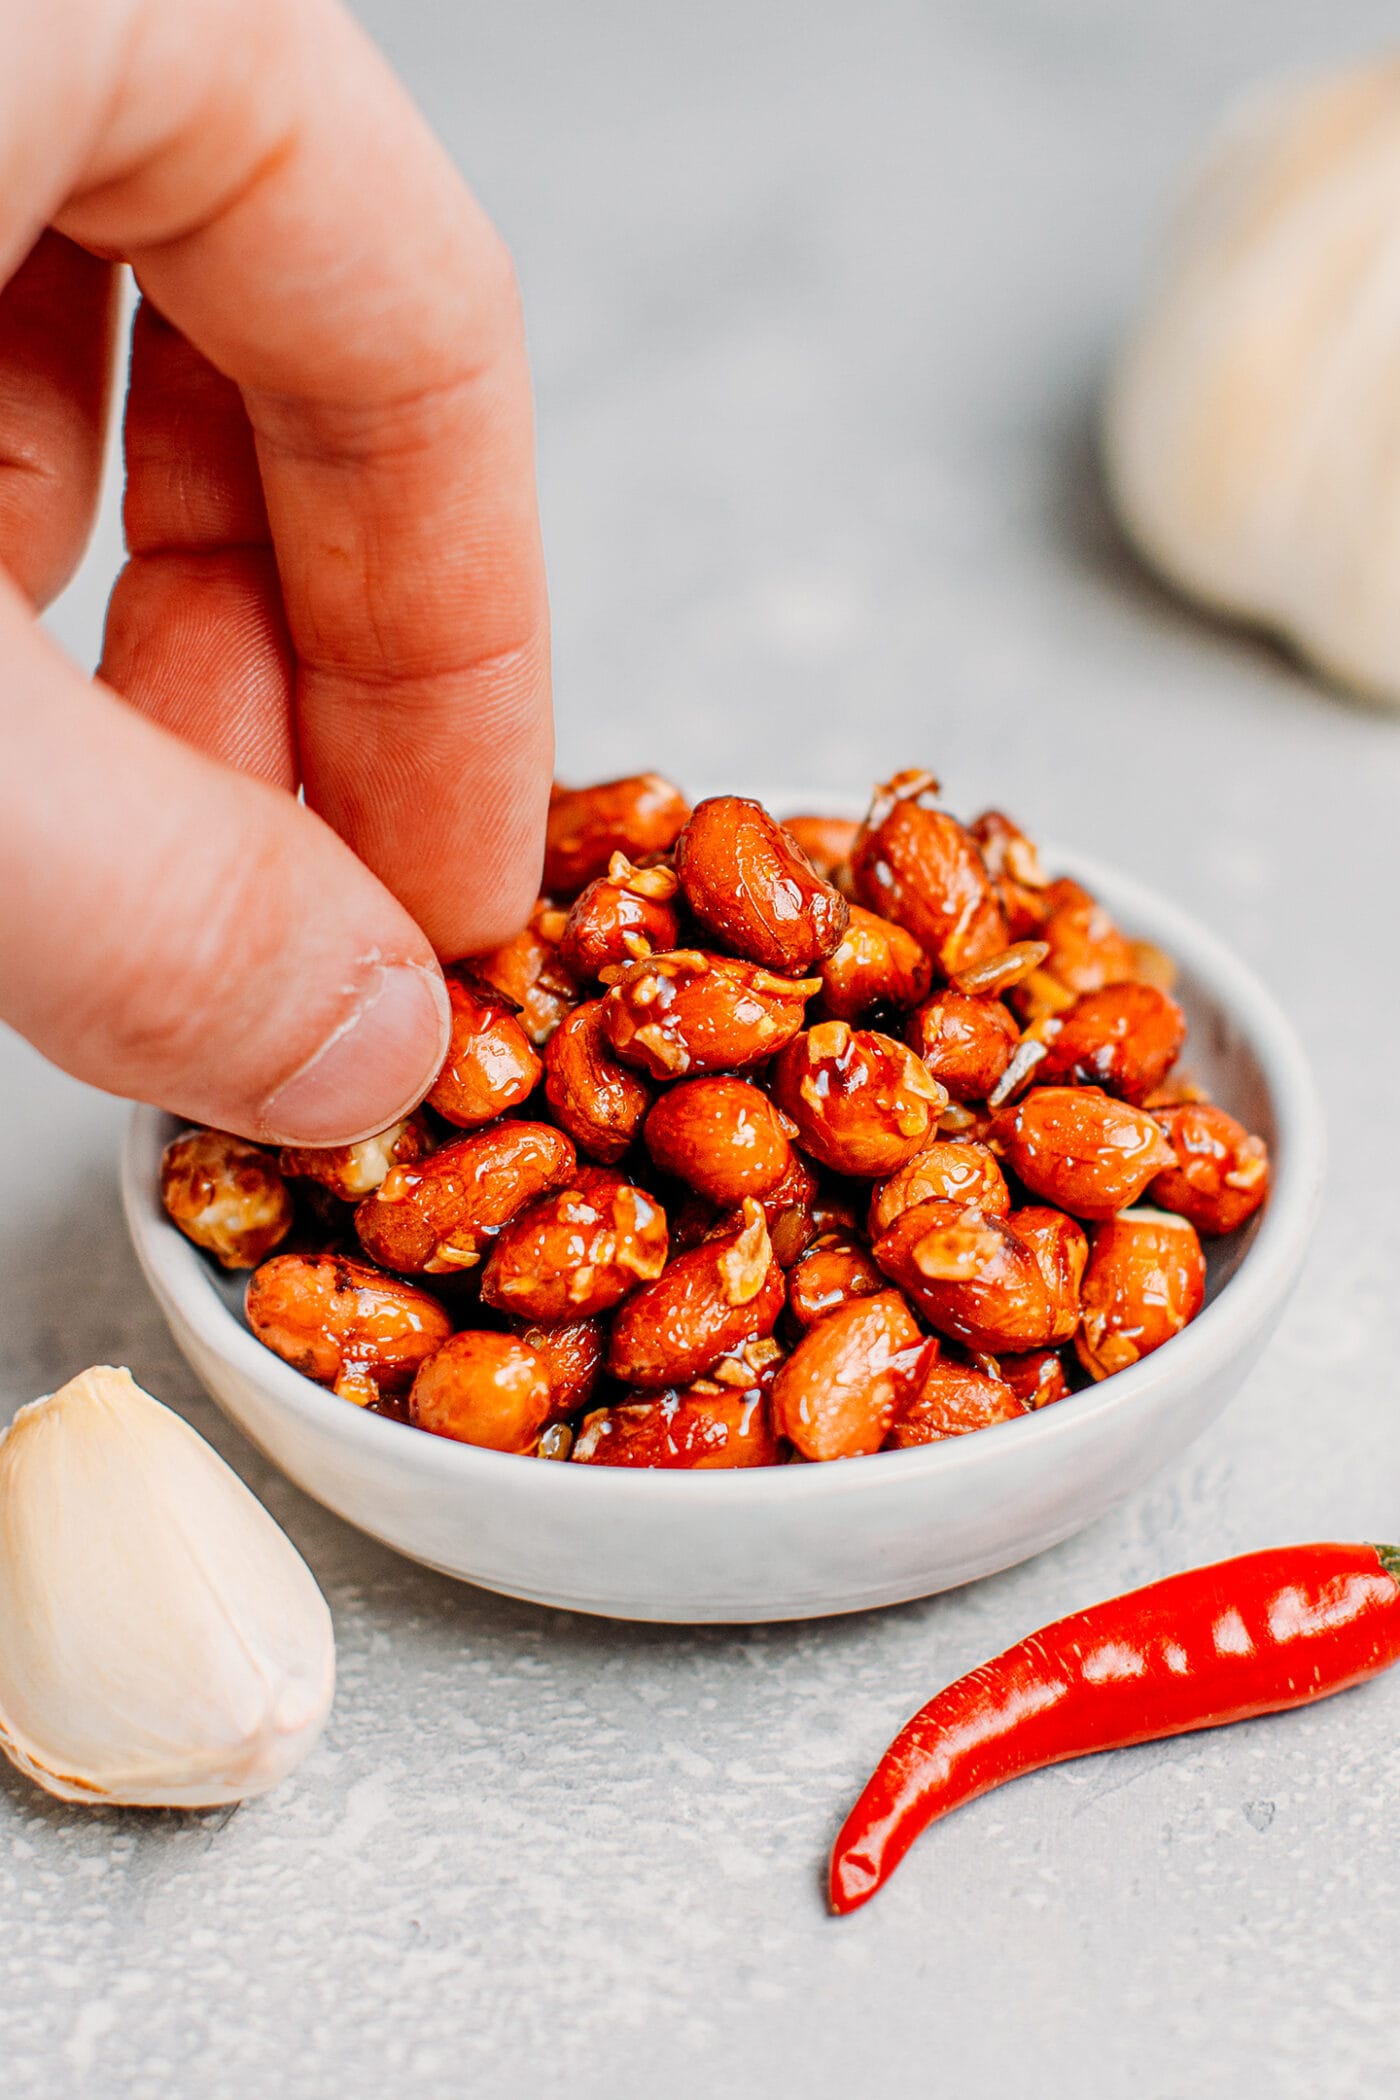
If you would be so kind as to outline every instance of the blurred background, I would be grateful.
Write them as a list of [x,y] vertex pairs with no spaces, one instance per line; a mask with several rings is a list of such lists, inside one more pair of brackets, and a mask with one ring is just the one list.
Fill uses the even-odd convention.
[[[1294,1535],[1393,1536],[1400,1519],[1395,1366],[1400,1140],[1391,1103],[1400,725],[1330,694],[1272,648],[1180,609],[1123,552],[1105,513],[1094,462],[1095,397],[1183,163],[1236,92],[1261,77],[1366,55],[1395,30],[1379,0],[1216,0],[1209,8],[1102,0],[509,0],[363,0],[360,8],[510,241],[523,283],[538,393],[540,469],[553,598],[560,775],[577,780],[657,767],[687,785],[857,793],[900,764],[930,765],[964,814],[996,798],[1039,836],[1072,842],[1164,887],[1238,946],[1289,1004],[1320,1070],[1334,1158],[1318,1246],[1283,1330],[1228,1418],[1142,1496],[1053,1555],[959,1596],[840,1626],[694,1633],[559,1623],[411,1570],[304,1503],[219,1425],[170,1349],[120,1236],[111,1159],[124,1112],[0,1045],[12,1202],[0,1246],[0,1316],[21,1398],[96,1357],[127,1361],[219,1439],[305,1549],[335,1604],[344,1673],[333,1737],[278,1824],[271,1809],[141,1845],[6,1791],[15,1846],[40,1847],[48,1921],[32,1919],[33,1866],[0,1864],[12,1990],[4,2022],[14,2091],[284,2093],[480,2090],[508,2094],[860,2093],[949,2086],[1234,2100],[1248,2077],[1305,2100],[1393,2093],[1400,1905],[1400,1713],[1393,1684],[1308,1715],[1052,1775],[941,1837],[854,1926],[821,1917],[815,1880],[836,1807],[895,1721],[940,1681],[1051,1614],[1178,1566]],[[52,618],[67,646],[92,663],[119,547],[115,478],[88,562]],[[64,1964],[102,1985],[96,2024],[64,1998]],[[154,1981],[132,2030],[121,1994],[127,1969]],[[175,2082],[140,2084],[142,2032]]]

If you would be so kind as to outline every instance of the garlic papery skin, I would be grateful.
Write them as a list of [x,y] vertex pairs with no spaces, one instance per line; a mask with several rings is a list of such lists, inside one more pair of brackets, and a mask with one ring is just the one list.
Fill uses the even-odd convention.
[[181,1418],[143,1392],[126,1371],[98,1366],[19,1412],[0,1440],[0,1744],[13,1763],[51,1793],[74,1802],[193,1808],[231,1802],[264,1792],[290,1773],[312,1749],[331,1706],[335,1669],[331,1616],[315,1580],[287,1537],[223,1460]]
[[1400,59],[1387,59],[1342,75],[1274,91],[1243,106],[1221,132],[1183,200],[1151,293],[1121,355],[1105,406],[1105,460],[1110,491],[1129,537],[1164,577],[1215,609],[1270,629],[1339,682],[1389,704],[1400,704],[1400,213]]

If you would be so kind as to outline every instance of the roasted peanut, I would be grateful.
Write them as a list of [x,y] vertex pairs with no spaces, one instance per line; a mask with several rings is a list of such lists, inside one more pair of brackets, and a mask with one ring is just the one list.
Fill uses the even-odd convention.
[[409,1397],[409,1418],[415,1427],[452,1440],[506,1452],[530,1452],[550,1415],[551,1391],[547,1370],[538,1353],[517,1336],[473,1331],[454,1334],[417,1372]]
[[1081,995],[1071,1007],[1039,1024],[1047,1053],[1035,1072],[1036,1084],[1092,1084],[1139,1106],[1163,1081],[1186,1039],[1186,1020],[1179,1006],[1163,991],[1144,983],[1121,983]]
[[1051,1309],[1053,1323],[1047,1340],[1057,1346],[1072,1340],[1079,1323],[1081,1282],[1088,1257],[1088,1241],[1081,1225],[1063,1212],[1049,1207],[1026,1206],[1011,1212],[1005,1221],[1018,1238],[1029,1247],[1039,1268]]
[[1003,1379],[952,1360],[931,1346],[914,1389],[905,1400],[888,1433],[887,1446],[893,1449],[912,1448],[972,1432],[992,1424],[1020,1418],[1029,1410]]
[[928,1200],[941,1200],[1003,1216],[1010,1210],[1010,1196],[1000,1167],[989,1147],[979,1143],[940,1139],[919,1153],[874,1192],[869,1211],[869,1232],[876,1239],[903,1211]]
[[669,850],[689,816],[689,806],[677,788],[660,776],[648,773],[576,790],[558,790],[548,812],[543,887],[548,894],[561,898],[575,897],[590,881],[606,872],[613,854],[620,851],[635,862]]
[[794,1121],[803,1147],[818,1161],[837,1172],[872,1178],[891,1174],[930,1142],[947,1095],[906,1045],[874,1031],[853,1031],[845,1021],[828,1021],[802,1033],[776,1058],[768,1079],[773,1098]]
[[820,1235],[791,1269],[788,1276],[788,1307],[799,1326],[806,1328],[851,1301],[887,1290],[887,1281],[868,1249],[858,1242],[834,1232]]
[[578,1413],[592,1398],[602,1372],[606,1348],[605,1324],[596,1317],[549,1325],[518,1325],[515,1331],[543,1362],[550,1387],[549,1423],[555,1423]]
[[1000,1376],[1011,1388],[1027,1409],[1033,1411],[1069,1395],[1071,1389],[1061,1354],[1056,1350],[1045,1349],[1021,1353],[1005,1353],[997,1359]]
[[280,1157],[281,1171],[287,1176],[312,1180],[345,1202],[355,1203],[378,1188],[394,1166],[410,1162],[425,1155],[432,1141],[425,1121],[419,1114],[404,1119],[378,1135],[349,1146],[314,1148],[283,1148]]
[[976,843],[964,827],[937,805],[937,782],[927,773],[906,771],[880,789],[854,846],[851,864],[857,895],[868,908],[906,928],[946,975],[962,969],[1008,946],[1007,921]]
[[641,1283],[659,1277],[665,1266],[669,1244],[665,1214],[650,1195],[607,1170],[593,1167],[531,1203],[515,1215],[496,1238],[482,1274],[481,1293],[484,1303],[540,1324],[575,1321],[609,1310]]
[[1148,1191],[1156,1204],[1189,1220],[1199,1234],[1216,1237],[1238,1229],[1263,1203],[1268,1191],[1270,1175],[1268,1152],[1263,1140],[1248,1133],[1242,1124],[1219,1108],[1203,1103],[1184,1105],[1157,1112],[1156,1118],[1174,1152],[1174,1163],[1155,1177]]
[[1162,1345],[1198,1315],[1204,1300],[1205,1264],[1196,1230],[1186,1218],[1162,1212],[1144,1210],[1126,1212],[1095,1228],[1082,1289],[1082,1322],[1075,1344],[1080,1362],[1096,1381],[1128,1367]]
[[568,1182],[576,1171],[575,1153],[567,1139],[550,1125],[514,1120],[449,1143],[421,1161],[394,1168],[378,1191],[362,1201],[356,1212],[356,1229],[367,1252],[385,1267],[408,1273],[446,1274],[477,1266],[492,1239],[527,1202]]
[[655,1469],[665,1468],[714,1469],[773,1465],[779,1456],[767,1399],[759,1392],[735,1392],[711,1381],[697,1381],[689,1386],[597,1411],[587,1416],[573,1444],[572,1459],[579,1463]]
[[820,964],[823,1004],[830,1016],[848,1021],[860,1020],[873,1006],[883,1004],[906,1008],[921,999],[928,990],[932,963],[916,940],[903,927],[855,904],[840,945]]
[[780,977],[753,963],[694,950],[676,950],[617,968],[603,1003],[603,1026],[618,1057],[662,1080],[744,1068],[774,1056],[801,1029],[806,1001],[820,990],[820,980]]
[[249,1325],[259,1340],[306,1376],[363,1405],[382,1395],[406,1392],[422,1364],[449,1339],[452,1323],[442,1304],[427,1291],[357,1260],[319,1254],[276,1256],[259,1267],[248,1286],[246,1308]]
[[788,975],[800,974],[832,953],[845,933],[850,908],[845,898],[818,874],[781,827],[758,802],[736,796],[720,796],[698,803],[676,841],[673,857],[682,890],[695,920],[722,945],[747,960]]
[[754,1199],[745,1200],[740,1228],[708,1240],[672,1260],[662,1275],[625,1301],[615,1316],[608,1365],[610,1373],[627,1384],[646,1387],[687,1385],[748,1340],[770,1334],[785,1300],[785,1279],[773,1256],[763,1211]]
[[1005,913],[1010,941],[1019,942],[1035,932],[1051,909],[1043,898],[1049,884],[1034,843],[1001,811],[988,810],[973,820],[968,829],[976,842]]
[[859,825],[854,820],[818,815],[804,814],[785,819],[783,827],[819,875],[834,882],[847,868]]
[[684,1081],[664,1091],[649,1113],[642,1134],[655,1164],[724,1209],[738,1205],[745,1196],[763,1196],[781,1182],[793,1163],[791,1139],[797,1129],[757,1086],[730,1075],[712,1075]]
[[987,1354],[1049,1347],[1063,1311],[1051,1298],[1034,1251],[1011,1230],[1006,1220],[970,1207],[933,1199],[902,1212],[876,1242],[874,1251],[881,1268],[915,1303],[938,1332]]
[[1051,884],[1042,895],[1049,910],[1036,931],[1050,951],[1043,965],[1012,990],[1009,997],[1016,1011],[1028,1022],[1068,1009],[1079,995],[1136,978],[1138,964],[1132,945],[1121,933],[1101,905],[1075,881],[1063,880]]
[[908,1039],[933,1076],[956,1102],[987,1100],[1003,1076],[1017,1048],[1019,1033],[1016,1021],[999,998],[969,996],[950,987],[936,992],[915,1011],[908,1022]]
[[518,1010],[517,1019],[536,1048],[545,1044],[578,998],[578,988],[562,963],[558,950],[566,915],[547,898],[540,898],[525,929],[498,948],[473,958],[470,967],[476,976],[506,996]]
[[475,1129],[525,1101],[540,1079],[544,1067],[505,997],[481,981],[450,971],[446,979],[451,1008],[451,1037],[445,1062],[427,1098],[429,1106],[458,1127]]
[[1039,1087],[996,1119],[991,1141],[1029,1191],[1077,1217],[1101,1220],[1134,1203],[1157,1174],[1176,1160],[1157,1122],[1147,1113],[1092,1087]]
[[185,1132],[165,1146],[160,1169],[160,1195],[167,1215],[185,1237],[214,1256],[226,1270],[254,1269],[288,1235],[293,1219],[293,1206],[274,1155],[230,1134],[209,1128]]
[[911,1385],[927,1346],[901,1294],[887,1290],[843,1305],[809,1329],[778,1375],[773,1394],[775,1427],[808,1459],[823,1461],[877,1452]]
[[803,1157],[795,1151],[783,1179],[759,1198],[768,1226],[774,1257],[780,1268],[787,1270],[797,1261],[818,1230],[821,1222],[822,1198],[816,1175]]
[[673,902],[678,887],[675,871],[667,865],[636,869],[623,853],[613,854],[608,873],[589,883],[570,908],[560,942],[560,960],[577,980],[593,979],[609,965],[643,958],[658,950],[673,950],[677,945],[680,921]]
[[652,1089],[632,1070],[615,1059],[604,1026],[604,1003],[597,999],[578,1007],[562,1022],[545,1049],[546,1097],[558,1120],[582,1152],[603,1163],[615,1162],[626,1152],[652,1101]]

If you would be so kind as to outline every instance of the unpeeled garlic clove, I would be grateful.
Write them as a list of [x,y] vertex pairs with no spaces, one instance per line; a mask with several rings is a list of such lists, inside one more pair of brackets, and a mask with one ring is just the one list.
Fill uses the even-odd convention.
[[303,1559],[238,1477],[182,1419],[138,1388],[128,1371],[97,1366],[20,1411],[0,1439],[0,1745],[14,1764],[54,1795],[77,1802],[194,1808],[235,1801],[272,1788],[303,1760],[321,1732],[334,1690],[334,1640],[328,1607]]
[[1129,537],[1166,578],[1216,610],[1273,630],[1338,681],[1400,706],[1400,472],[1393,435],[1400,338],[1400,59],[1391,58],[1254,97],[1226,122],[1184,196],[1151,292],[1122,352],[1105,410],[1105,460],[1110,491]]

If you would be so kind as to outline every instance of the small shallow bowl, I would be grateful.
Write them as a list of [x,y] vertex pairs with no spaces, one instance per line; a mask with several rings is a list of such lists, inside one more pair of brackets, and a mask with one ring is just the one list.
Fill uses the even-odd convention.
[[942,1591],[1019,1562],[1068,1537],[1135,1489],[1206,1427],[1239,1387],[1276,1321],[1304,1255],[1319,1196],[1324,1146],[1320,1103],[1293,1029],[1261,983],[1207,930],[1140,885],[1075,855],[1046,852],[1047,865],[1081,879],[1131,935],[1153,941],[1174,957],[1191,1030],[1185,1061],[1219,1101],[1269,1140],[1275,1171],[1270,1203],[1242,1234],[1209,1250],[1208,1304],[1193,1324],[1141,1364],[1027,1417],[932,1446],[838,1462],[741,1471],[637,1471],[544,1462],[450,1442],[355,1408],[300,1375],[257,1342],[242,1319],[242,1281],[223,1279],[166,1219],[157,1195],[160,1152],[179,1125],[152,1108],[134,1112],[123,1159],[123,1197],[133,1246],[180,1349],[221,1408],[300,1488],[373,1537],[442,1572],[518,1598],[593,1614],[657,1622],[760,1622],[857,1611]]

